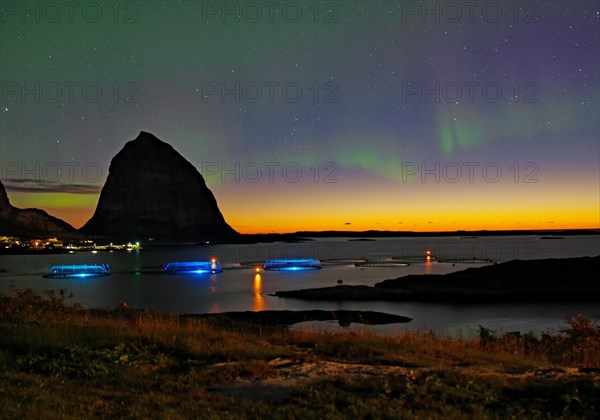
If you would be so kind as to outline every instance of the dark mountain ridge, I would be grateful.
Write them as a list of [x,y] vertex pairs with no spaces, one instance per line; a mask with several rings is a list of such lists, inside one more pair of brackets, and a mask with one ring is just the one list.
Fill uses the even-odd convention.
[[13,236],[28,238],[59,236],[62,238],[70,238],[78,236],[77,231],[69,224],[60,219],[52,216],[42,210],[34,208],[19,209],[11,205],[4,186],[0,181],[0,235]]

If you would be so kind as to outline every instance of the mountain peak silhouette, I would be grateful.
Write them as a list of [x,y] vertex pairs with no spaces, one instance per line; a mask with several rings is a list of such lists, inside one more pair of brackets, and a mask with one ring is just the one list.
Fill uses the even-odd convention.
[[197,169],[170,145],[148,132],[141,131],[136,139],[128,142],[112,159],[107,180],[102,190],[94,216],[81,228],[84,233],[134,240],[150,238],[176,240],[217,240],[235,238],[238,234],[224,220],[213,194],[207,187],[204,179]]

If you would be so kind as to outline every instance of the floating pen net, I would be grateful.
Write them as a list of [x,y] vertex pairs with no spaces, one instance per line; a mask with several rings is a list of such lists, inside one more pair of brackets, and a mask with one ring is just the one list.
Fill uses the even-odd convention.
[[220,263],[215,261],[189,261],[185,262],[172,262],[166,263],[163,267],[162,272],[168,274],[194,274],[215,273],[219,273],[223,271]]
[[111,274],[110,267],[106,264],[81,264],[77,265],[58,265],[50,267],[47,273],[42,276],[48,278],[54,278],[97,277],[107,276]]
[[357,267],[372,267],[376,268],[379,267],[383,268],[390,267],[405,267],[409,266],[409,263],[404,261],[389,261],[385,260],[387,261],[372,261],[362,262],[354,264]]
[[450,263],[469,264],[485,264],[492,263],[495,261],[488,259],[476,258],[472,258],[470,259],[439,259],[438,262],[441,263]]
[[411,255],[407,256],[400,256],[392,257],[392,260],[396,260],[414,262],[416,262],[438,261],[437,257],[432,255]]
[[326,265],[354,265],[354,264],[367,262],[368,260],[364,258],[339,258],[337,259],[328,259],[320,260],[321,264],[325,266]]
[[274,259],[268,260],[264,263],[264,270],[281,271],[292,271],[315,270],[320,269],[321,265],[319,261],[315,259]]

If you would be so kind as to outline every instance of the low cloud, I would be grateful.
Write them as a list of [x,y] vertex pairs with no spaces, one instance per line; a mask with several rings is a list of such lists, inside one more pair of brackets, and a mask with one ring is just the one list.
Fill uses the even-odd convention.
[[102,187],[97,185],[89,184],[70,184],[40,180],[13,179],[8,179],[2,180],[6,190],[10,192],[37,193],[56,193],[79,194],[97,194],[101,192]]

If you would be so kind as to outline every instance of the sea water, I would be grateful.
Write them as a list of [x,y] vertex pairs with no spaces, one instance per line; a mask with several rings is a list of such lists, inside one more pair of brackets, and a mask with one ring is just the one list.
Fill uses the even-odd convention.
[[[31,288],[39,292],[48,289],[66,289],[74,294],[74,300],[87,307],[114,308],[124,301],[131,307],[178,313],[210,313],[231,311],[288,310],[364,310],[385,312],[414,318],[410,323],[370,327],[354,324],[347,328],[338,327],[336,323],[304,323],[302,327],[348,330],[367,329],[389,334],[405,331],[432,331],[440,335],[469,337],[476,335],[480,325],[497,331],[554,332],[565,326],[564,319],[580,311],[589,316],[600,317],[600,304],[558,303],[449,304],[445,303],[309,301],[271,296],[275,291],[332,286],[341,283],[347,285],[371,285],[384,280],[411,274],[442,274],[482,265],[468,260],[485,259],[500,262],[517,259],[559,258],[600,255],[600,236],[566,236],[561,239],[543,239],[539,236],[458,237],[378,238],[372,241],[355,241],[348,238],[324,238],[298,243],[276,243],[237,245],[215,245],[156,247],[150,244],[137,251],[82,253],[51,255],[0,255],[0,291],[6,293],[10,287]],[[315,258],[320,260],[350,258],[364,258],[369,260],[388,261],[396,257],[425,256],[427,251],[439,259],[455,261],[450,263],[431,261],[411,261],[408,267],[356,267],[352,265],[324,265],[322,270],[283,272],[239,268],[239,263],[277,258]],[[77,279],[46,279],[41,276],[50,266],[58,264],[110,264],[113,274],[108,277]],[[159,268],[168,261],[210,260],[212,257],[221,262],[224,272],[219,274],[187,275],[162,274]]]

